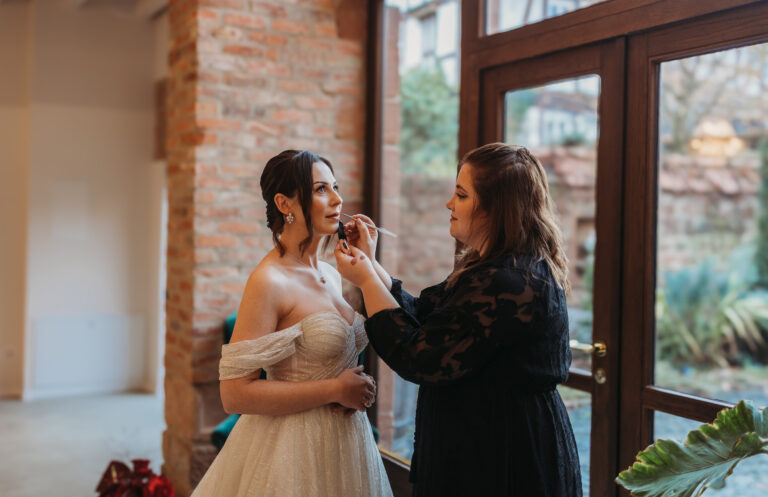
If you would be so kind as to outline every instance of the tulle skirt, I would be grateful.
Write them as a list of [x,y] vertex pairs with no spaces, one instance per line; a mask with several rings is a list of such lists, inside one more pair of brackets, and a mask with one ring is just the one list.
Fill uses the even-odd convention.
[[364,413],[358,412],[347,418],[325,406],[295,414],[278,416],[244,415],[239,418],[225,445],[193,493],[191,497],[392,497],[392,491],[367,418]]

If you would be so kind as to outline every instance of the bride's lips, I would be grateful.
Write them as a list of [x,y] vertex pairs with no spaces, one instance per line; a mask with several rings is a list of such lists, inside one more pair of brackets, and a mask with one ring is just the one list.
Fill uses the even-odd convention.
[[450,219],[451,223],[452,222],[457,220],[455,217],[451,216]]
[[338,221],[340,218],[340,213],[334,213],[334,214],[326,216],[326,218]]

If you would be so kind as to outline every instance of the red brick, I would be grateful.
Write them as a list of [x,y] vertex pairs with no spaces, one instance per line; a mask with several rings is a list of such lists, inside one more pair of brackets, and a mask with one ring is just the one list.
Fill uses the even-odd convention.
[[363,53],[363,46],[360,42],[356,41],[346,40],[338,40],[336,46],[336,52],[345,54],[349,54],[358,56],[358,58],[353,60],[359,64],[361,61],[360,57]]
[[220,189],[235,189],[240,186],[240,182],[236,180],[230,180],[217,177],[209,177],[204,176],[200,177],[195,177],[195,186],[199,188]]
[[334,135],[334,130],[330,127],[311,125],[302,125],[297,126],[296,130],[298,136],[304,137],[323,138],[332,138]]
[[217,266],[219,267],[195,268],[194,273],[196,277],[210,278],[217,279],[217,278],[234,277],[238,276],[239,272],[236,267],[230,266]]
[[238,130],[242,128],[242,122],[236,120],[216,118],[198,118],[194,121],[198,127],[204,129],[231,130]]
[[219,102],[212,102],[208,101],[204,102],[199,101],[195,103],[195,110],[196,114],[201,115],[218,115],[219,111]]
[[248,40],[254,41],[268,45],[273,46],[283,46],[287,44],[287,38],[283,36],[270,33],[258,32],[253,32],[248,35]]
[[293,98],[297,107],[303,109],[327,109],[332,108],[334,104],[334,100],[331,98],[323,96],[297,96]]
[[320,88],[318,84],[304,80],[280,80],[277,87],[281,90],[296,93],[316,93],[320,91]]
[[245,282],[229,282],[221,283],[217,286],[217,290],[222,293],[239,295],[242,294],[245,287]]
[[324,23],[319,23],[315,24],[314,29],[315,33],[322,36],[335,37],[337,36],[337,28],[335,22],[328,22]]
[[213,27],[210,31],[211,36],[218,39],[225,40],[235,41],[242,40],[245,36],[242,30],[231,26],[216,26],[218,27]]
[[264,54],[264,50],[259,47],[244,45],[228,45],[223,47],[224,52],[236,55],[250,57],[262,57]]
[[267,86],[267,79],[255,74],[232,73],[228,73],[224,75],[225,84],[230,86],[239,87],[258,88],[263,88]]
[[255,165],[231,166],[233,165],[222,165],[220,169],[221,169],[221,174],[241,178],[253,178],[259,176],[260,168]]
[[219,170],[218,166],[212,164],[197,163],[195,166],[195,172],[197,176],[215,176],[219,174]]
[[245,10],[245,0],[199,0],[198,2],[200,5],[213,7],[226,8],[240,10]]
[[237,26],[245,27],[253,29],[261,29],[267,27],[267,21],[263,17],[249,14],[231,14],[225,16],[224,21],[225,23]]
[[197,248],[194,252],[194,262],[198,264],[211,263],[216,262],[218,259],[214,250],[208,249],[203,249]]
[[278,109],[272,111],[270,114],[271,118],[277,121],[288,122],[312,122],[312,114],[309,112],[292,109]]
[[280,56],[280,52],[278,49],[270,48],[265,51],[265,55],[267,59],[274,61],[278,60]]
[[281,19],[274,19],[272,22],[272,30],[279,31],[296,34],[304,34],[309,32],[309,28],[307,24],[299,22]]
[[216,198],[215,194],[212,192],[208,192],[196,191],[194,197],[195,203],[211,203],[215,202]]
[[195,237],[195,245],[199,247],[234,247],[238,245],[238,239],[235,237],[227,235],[200,235]]
[[255,61],[247,61],[246,68],[248,71],[260,74],[267,74],[273,76],[287,76],[291,74],[291,69],[289,66],[282,64],[278,64],[269,60],[259,60]]
[[224,233],[247,234],[256,234],[261,231],[260,227],[254,223],[230,222],[223,222],[219,224],[219,230]]
[[181,143],[188,145],[215,145],[218,141],[218,137],[216,134],[208,133],[188,133],[183,135],[181,139]]
[[217,12],[213,10],[209,9],[198,9],[197,14],[198,18],[202,19],[217,20],[219,16]]

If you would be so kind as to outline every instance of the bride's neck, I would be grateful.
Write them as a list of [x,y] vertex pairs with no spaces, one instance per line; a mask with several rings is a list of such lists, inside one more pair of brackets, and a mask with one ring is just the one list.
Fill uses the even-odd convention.
[[311,241],[302,252],[300,245],[306,236],[302,237],[295,236],[290,233],[284,233],[280,240],[285,249],[285,255],[292,259],[297,260],[315,267],[317,266],[320,243],[323,237],[315,235]]

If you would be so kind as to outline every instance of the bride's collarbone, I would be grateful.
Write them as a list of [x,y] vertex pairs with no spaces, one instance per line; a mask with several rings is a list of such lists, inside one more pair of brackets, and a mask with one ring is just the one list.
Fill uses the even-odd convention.
[[327,313],[337,314],[348,323],[354,322],[355,310],[345,301],[341,295],[337,295],[329,288],[309,288],[297,284],[288,291],[291,301],[278,321],[278,329],[290,327],[314,314]]

